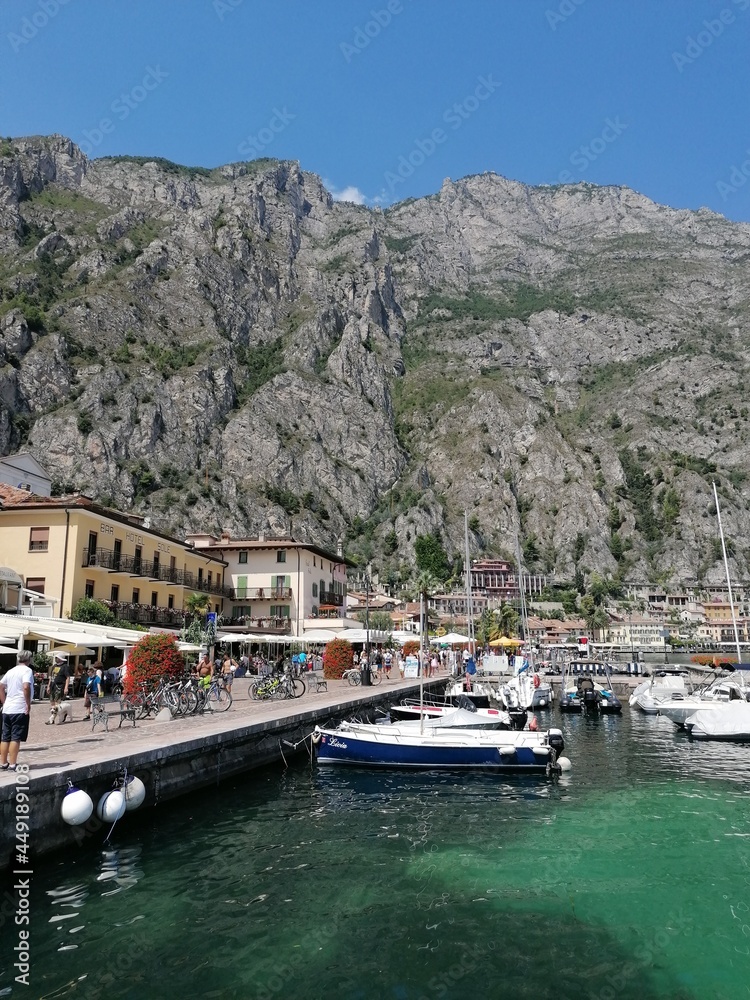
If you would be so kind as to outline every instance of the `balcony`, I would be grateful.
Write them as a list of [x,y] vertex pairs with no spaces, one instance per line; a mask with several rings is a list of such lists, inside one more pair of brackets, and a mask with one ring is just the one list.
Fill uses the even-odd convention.
[[246,627],[266,631],[272,630],[281,634],[288,634],[291,630],[291,619],[284,617],[279,618],[239,616],[231,618],[230,625],[242,625]]
[[277,602],[291,599],[293,595],[292,588],[287,588],[269,587],[249,588],[230,588],[229,596],[234,600],[263,600]]
[[232,589],[224,586],[217,580],[213,580],[209,584],[205,578],[200,580],[191,572],[162,565],[160,563],[115,552],[113,550],[100,548],[93,552],[84,547],[81,566],[85,568],[98,567],[113,572],[125,573],[135,577],[140,577],[155,581],[166,582],[196,590],[225,597],[232,597]]
[[336,607],[342,607],[344,603],[344,595],[330,592],[321,592],[319,598],[320,605],[324,605]]
[[181,628],[184,624],[184,612],[180,609],[162,607],[152,605],[110,601],[102,601],[120,620],[147,625],[161,625]]

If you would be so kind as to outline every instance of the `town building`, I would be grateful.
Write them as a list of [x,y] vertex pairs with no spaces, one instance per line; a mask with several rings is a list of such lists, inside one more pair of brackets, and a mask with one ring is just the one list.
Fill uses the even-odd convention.
[[[214,552],[201,550],[150,527],[146,519],[112,510],[81,494],[61,497],[42,496],[0,484],[0,560],[5,568],[23,580],[23,589],[46,597],[56,605],[56,614],[68,617],[79,598],[88,597],[105,602],[119,619],[144,625],[183,626],[185,598],[196,591],[210,598],[210,610],[220,615],[230,592],[224,583],[225,562]],[[26,593],[19,604],[9,585],[3,610],[25,612],[34,601]]]
[[21,452],[16,454],[0,458],[0,484],[9,486],[33,493],[39,496],[50,496],[52,483],[50,477],[45,470],[29,452]]
[[359,628],[360,622],[347,616],[347,568],[356,565],[340,554],[335,554],[313,543],[261,535],[257,539],[235,538],[225,532],[218,538],[208,534],[190,534],[186,539],[197,551],[214,555],[225,565],[228,593],[225,616],[232,626],[303,637],[305,631],[325,629]]

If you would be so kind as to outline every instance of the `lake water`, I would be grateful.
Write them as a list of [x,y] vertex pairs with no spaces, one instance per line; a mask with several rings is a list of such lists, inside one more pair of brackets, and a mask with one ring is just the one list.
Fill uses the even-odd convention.
[[[666,721],[627,712],[620,718],[554,718],[563,729],[574,770],[557,780],[319,770],[306,761],[261,772],[117,824],[110,848],[102,848],[100,833],[71,854],[35,865],[32,904],[32,987],[15,986],[9,996],[96,998],[334,998],[338,1000],[420,1000],[426,998],[729,999],[750,998],[750,747],[690,742]],[[0,992],[14,983],[4,950]]]

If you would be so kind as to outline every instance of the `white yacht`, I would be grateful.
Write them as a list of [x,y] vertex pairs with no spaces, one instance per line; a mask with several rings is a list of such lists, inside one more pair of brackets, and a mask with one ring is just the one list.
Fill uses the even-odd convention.
[[702,709],[716,708],[723,704],[750,701],[750,665],[742,664],[729,674],[721,673],[691,695],[685,696],[676,696],[659,704],[658,714],[667,717],[679,728],[684,728],[687,718]]

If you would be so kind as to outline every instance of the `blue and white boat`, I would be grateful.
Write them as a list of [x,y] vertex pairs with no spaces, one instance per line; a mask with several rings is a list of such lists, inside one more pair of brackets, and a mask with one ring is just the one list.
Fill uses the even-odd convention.
[[[588,661],[573,661],[567,664],[563,677],[560,701],[561,712],[580,712],[592,714],[619,714],[622,710],[622,704],[614,693],[608,664]],[[602,684],[594,679],[598,674],[607,680]]]
[[466,730],[432,727],[414,727],[357,723],[345,723],[335,730],[316,727],[313,738],[318,764],[351,765],[376,768],[398,768],[432,770],[471,770],[547,774],[557,773],[569,764],[566,758],[559,758],[564,748],[562,732],[557,729],[541,732],[526,731],[516,732]]

